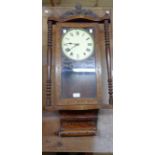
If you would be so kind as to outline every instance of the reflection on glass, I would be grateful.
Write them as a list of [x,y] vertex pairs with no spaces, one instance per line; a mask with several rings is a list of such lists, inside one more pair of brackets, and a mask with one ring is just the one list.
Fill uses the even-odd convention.
[[75,72],[95,72],[95,69],[93,68],[73,68],[72,71]]

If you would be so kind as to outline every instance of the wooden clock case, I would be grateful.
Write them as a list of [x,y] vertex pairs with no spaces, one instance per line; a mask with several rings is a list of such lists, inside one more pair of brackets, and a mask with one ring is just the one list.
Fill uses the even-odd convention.
[[[98,110],[102,108],[108,109],[112,107],[113,102],[112,89],[112,58],[110,48],[109,30],[110,18],[109,14],[107,13],[101,18],[94,13],[90,10],[83,9],[80,5],[77,5],[74,10],[67,11],[66,13],[59,17],[48,17],[48,40],[47,63],[47,70],[46,93],[46,105],[45,110],[50,112],[55,111],[59,111],[60,117],[60,126],[59,131],[56,133],[61,136],[87,136],[96,135],[97,131],[97,122]],[[61,52],[60,47],[60,30],[63,26],[79,28],[94,27],[96,31],[95,35],[96,53],[96,60],[97,94],[96,98],[81,98],[73,99],[75,98],[63,99],[61,97],[61,61],[60,56]],[[104,104],[102,101],[102,76],[101,70],[102,66],[101,64],[102,58],[100,54],[103,50],[106,52],[106,58],[108,78],[108,83],[109,103]],[[104,27],[104,35],[105,41],[102,43],[105,44],[105,49],[99,50],[101,48],[97,45],[100,41],[99,27],[98,24],[102,24]]]

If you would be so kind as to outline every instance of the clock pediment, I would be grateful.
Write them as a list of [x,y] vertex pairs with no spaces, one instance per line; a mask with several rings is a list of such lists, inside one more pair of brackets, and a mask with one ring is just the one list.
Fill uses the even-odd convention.
[[108,20],[110,24],[110,13],[108,12],[107,11],[103,17],[100,17],[91,10],[90,9],[86,9],[82,8],[83,7],[79,4],[78,3],[75,7],[75,9],[70,10],[66,12],[59,17],[55,17],[53,16],[48,18],[48,20],[52,20],[54,23],[57,22],[93,22],[104,23],[104,20]]
[[84,16],[88,16],[89,18],[89,16],[94,18],[98,18],[98,17],[95,13],[88,9],[83,9],[81,5],[79,4],[78,3],[75,7],[75,9],[71,10],[68,11],[64,13],[61,17],[62,19],[67,18],[70,16],[75,16],[79,15]]

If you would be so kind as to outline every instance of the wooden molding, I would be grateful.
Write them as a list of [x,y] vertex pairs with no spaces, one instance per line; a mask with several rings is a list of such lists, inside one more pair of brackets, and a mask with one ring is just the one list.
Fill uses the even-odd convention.
[[47,73],[46,88],[46,106],[50,106],[51,104],[51,88],[52,84],[51,77],[51,62],[52,58],[51,60],[52,50],[52,21],[48,21],[48,43],[47,58]]
[[80,110],[95,109],[113,109],[113,106],[110,104],[102,104],[96,105],[97,104],[93,105],[66,105],[56,106],[58,105],[47,106],[46,105],[45,110],[49,112],[61,110]]
[[110,48],[110,43],[109,28],[109,22],[108,20],[104,20],[104,27],[105,39],[105,43],[106,59],[107,66],[108,76],[108,86],[109,100],[109,104],[111,104],[112,106],[113,102],[113,88],[112,73],[112,54]]

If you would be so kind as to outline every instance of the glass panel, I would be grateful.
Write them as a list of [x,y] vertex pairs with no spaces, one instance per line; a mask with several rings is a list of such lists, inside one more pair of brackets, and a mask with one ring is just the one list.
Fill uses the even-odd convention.
[[61,57],[62,61],[61,80],[61,94],[62,98],[95,98],[96,96],[96,71],[95,56],[94,45],[95,47],[94,40],[94,29],[92,28],[80,29],[71,29],[63,28],[62,31],[62,44],[61,42],[62,52]]

